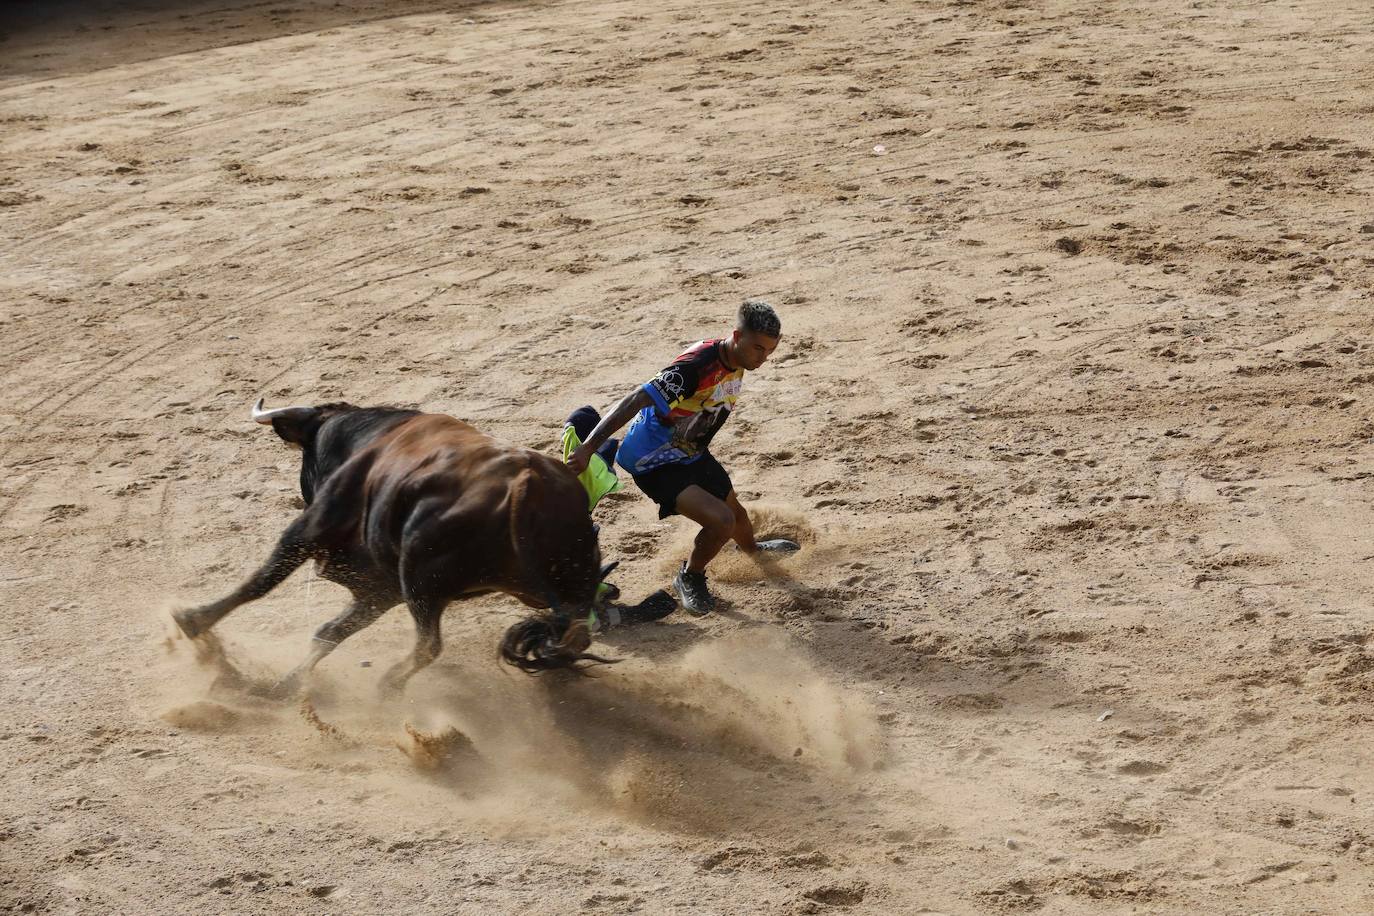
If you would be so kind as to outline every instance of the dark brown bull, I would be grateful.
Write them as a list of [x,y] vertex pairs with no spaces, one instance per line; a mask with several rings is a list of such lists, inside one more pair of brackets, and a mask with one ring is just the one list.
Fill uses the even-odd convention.
[[361,408],[342,403],[264,411],[259,400],[252,417],[303,450],[300,480],[306,508],[286,529],[266,563],[231,595],[207,605],[173,614],[185,635],[198,639],[232,610],[267,593],[307,560],[316,560],[319,575],[351,590],[353,604],[316,631],[308,657],[277,685],[277,693],[293,693],[312,669],[342,641],[377,620],[388,609],[404,601],[416,622],[417,640],[413,653],[383,675],[382,689],[396,691],[441,653],[441,613],[452,600],[501,591],[544,611],[509,627],[500,645],[500,658],[527,672],[573,667],[582,661],[604,661],[585,652],[590,642],[585,622],[600,580],[600,555],[583,488],[569,469],[550,456],[497,440],[452,417],[391,408]]

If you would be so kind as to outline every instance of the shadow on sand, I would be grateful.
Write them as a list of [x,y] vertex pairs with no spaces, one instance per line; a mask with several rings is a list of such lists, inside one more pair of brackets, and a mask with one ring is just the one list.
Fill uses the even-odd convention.
[[315,32],[368,22],[425,14],[449,14],[458,28],[461,20],[503,14],[513,8],[542,5],[538,3],[484,0],[228,0],[28,0],[0,3],[0,82],[20,83],[83,73],[177,55]]

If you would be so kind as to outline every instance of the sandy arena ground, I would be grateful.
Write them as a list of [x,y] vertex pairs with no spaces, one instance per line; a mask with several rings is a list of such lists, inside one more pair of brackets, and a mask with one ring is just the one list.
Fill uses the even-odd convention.
[[[45,913],[1368,913],[1374,910],[1374,580],[1370,470],[1374,246],[1374,39],[1367,0],[1034,0],[410,3],[222,0],[13,13],[0,49],[0,684],[0,911]],[[532,679],[496,664],[494,643],[522,609],[498,596],[450,608],[444,658],[390,705],[373,696],[380,669],[409,648],[411,623],[400,608],[321,666],[309,715],[229,689],[168,631],[167,611],[223,595],[258,562],[298,507],[296,454],[246,417],[251,401],[400,403],[453,414],[511,441],[549,450],[571,407],[609,404],[695,339],[723,331],[744,295],[770,297],[786,323],[777,357],[752,377],[716,449],[765,531],[798,533],[806,549],[771,571],[727,554],[713,573],[723,612],[618,632],[598,645],[626,661],[594,680]],[[345,594],[304,572],[218,628],[237,667],[264,679],[287,668]],[[599,508],[604,549],[632,597],[663,586],[689,535],[631,489]]]

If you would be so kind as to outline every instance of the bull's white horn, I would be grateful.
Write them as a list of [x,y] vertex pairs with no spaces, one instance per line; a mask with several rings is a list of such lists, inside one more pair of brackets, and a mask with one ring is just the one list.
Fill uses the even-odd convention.
[[295,407],[287,407],[268,410],[263,410],[265,398],[259,398],[252,408],[251,417],[254,422],[265,425],[270,425],[274,417],[280,416],[292,411],[300,410],[303,408]]

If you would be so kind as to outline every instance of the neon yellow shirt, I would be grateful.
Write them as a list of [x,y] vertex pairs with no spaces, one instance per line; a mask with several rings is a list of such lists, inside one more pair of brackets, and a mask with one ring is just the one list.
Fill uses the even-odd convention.
[[[589,513],[605,495],[621,490],[622,485],[613,469],[609,467],[600,455],[594,453],[589,461],[588,466],[577,478],[589,495]],[[565,461],[582,443],[572,424],[564,427],[562,438],[562,454]]]

